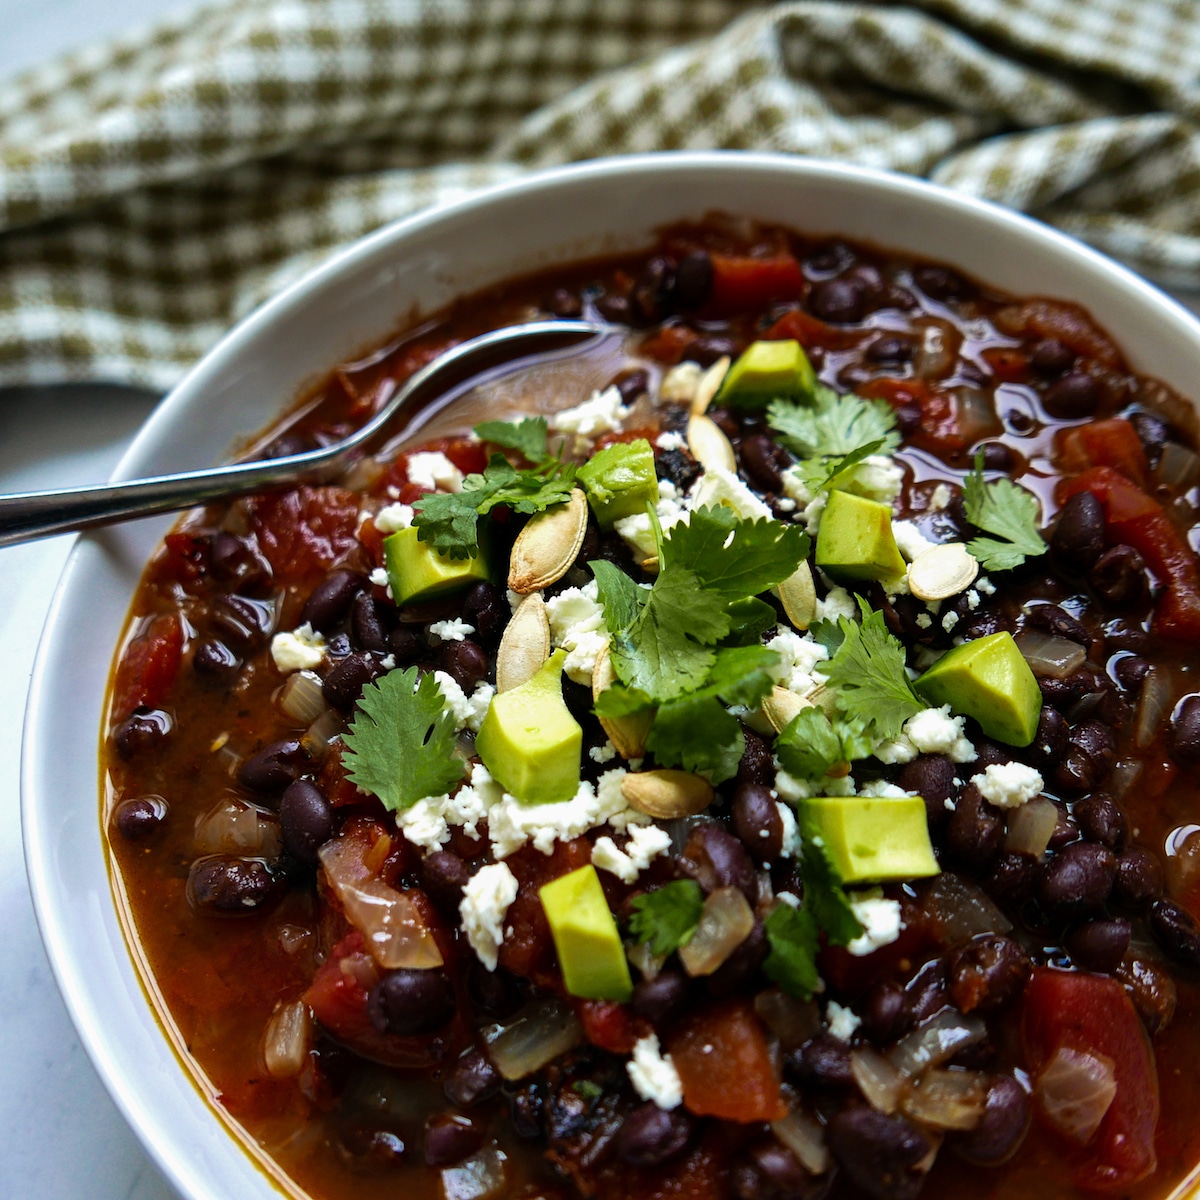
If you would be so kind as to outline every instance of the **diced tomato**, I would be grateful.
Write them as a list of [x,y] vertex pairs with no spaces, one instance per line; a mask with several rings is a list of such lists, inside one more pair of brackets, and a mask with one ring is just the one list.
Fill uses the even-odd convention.
[[805,283],[799,263],[790,253],[778,252],[768,257],[760,257],[715,253],[711,254],[713,272],[712,291],[706,308],[715,315],[728,315],[763,309],[772,302],[799,298],[803,292]]
[[386,535],[376,525],[373,519],[366,519],[361,522],[357,532],[358,539],[374,563],[382,565],[383,557],[382,545]]
[[953,393],[936,389],[924,380],[880,376],[863,383],[856,389],[859,395],[872,399],[884,399],[895,409],[917,407],[921,415],[919,425],[907,439],[911,445],[943,457],[961,454],[982,435],[978,426],[968,430],[960,412],[959,401]]
[[180,671],[185,633],[179,617],[174,614],[160,614],[151,619],[146,628],[126,646],[117,669],[113,692],[115,712],[122,718],[140,705],[158,709],[166,702]]
[[322,573],[341,560],[356,546],[359,508],[357,496],[344,488],[303,486],[290,491],[256,498],[253,503],[251,522],[261,548],[278,577],[295,581]]
[[685,1106],[696,1115],[709,1115],[743,1124],[781,1119],[788,1110],[781,1093],[779,1076],[765,1034],[749,999],[733,998],[708,1005],[684,1017],[669,1038],[667,1047],[682,1081]]
[[982,355],[996,379],[1001,382],[1024,382],[1029,376],[1029,362],[1027,353],[1018,347],[993,347],[983,350]]
[[1117,1092],[1093,1139],[1074,1165],[1074,1180],[1079,1187],[1091,1190],[1115,1190],[1130,1186],[1153,1172],[1157,1164],[1154,1140],[1160,1105],[1157,1075],[1152,1049],[1138,1014],[1121,984],[1111,977],[1037,967],[1025,991],[1022,1016],[1022,1037],[1028,1067],[1035,1077],[1061,1048],[1102,1055],[1113,1062]]
[[1105,466],[1115,469],[1140,488],[1146,488],[1148,466],[1143,447],[1132,424],[1123,418],[1113,418],[1062,429],[1055,437],[1054,463],[1065,474],[1076,474],[1093,467]]
[[824,947],[819,956],[818,967],[821,975],[841,994],[852,999],[863,996],[879,979],[898,973],[906,974],[914,963],[920,962],[937,943],[934,931],[921,910],[902,899],[904,911],[904,925],[898,938],[893,942],[869,954],[860,956],[851,955],[844,947]]
[[1006,331],[1017,332],[1062,342],[1077,354],[1094,359],[1111,368],[1121,368],[1120,353],[1108,335],[1095,325],[1088,313],[1080,305],[1058,300],[1034,299],[1025,302],[1018,308],[1005,310],[998,322]]
[[465,438],[449,438],[441,449],[446,456],[463,474],[481,473],[488,463],[489,455],[486,444]]
[[651,1026],[641,1018],[635,1016],[628,1006],[611,1001],[584,1000],[577,1003],[577,1011],[583,1025],[585,1035],[592,1044],[616,1054],[630,1054],[637,1039],[653,1031]]
[[1098,466],[1062,483],[1056,489],[1060,503],[1083,491],[1091,492],[1104,508],[1110,542],[1128,544],[1136,549],[1163,585],[1164,591],[1158,601],[1154,618],[1154,630],[1164,636],[1185,641],[1200,639],[1200,569],[1194,552],[1157,502],[1111,466]]
[[597,1200],[721,1200],[728,1195],[728,1169],[722,1156],[712,1144],[712,1137],[701,1138],[683,1155],[653,1168],[622,1163],[616,1155],[603,1168],[596,1183]]
[[805,347],[816,346],[831,349],[845,348],[855,343],[857,335],[853,332],[836,328],[797,307],[782,315],[763,335],[763,340],[795,340]]
[[652,445],[659,431],[645,427],[640,427],[626,430],[609,432],[600,435],[595,441],[595,449],[601,449],[613,444],[621,443],[626,444],[641,440],[648,440]]
[[681,361],[686,350],[698,337],[697,333],[686,325],[676,324],[664,326],[644,340],[640,348],[642,354],[666,365],[676,365]]
[[177,531],[167,534],[164,539],[165,555],[164,574],[177,580],[185,591],[191,592],[207,575],[210,558],[210,544],[208,539]]

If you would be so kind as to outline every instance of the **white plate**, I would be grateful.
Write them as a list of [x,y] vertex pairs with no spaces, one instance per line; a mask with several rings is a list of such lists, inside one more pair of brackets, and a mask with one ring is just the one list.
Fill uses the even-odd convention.
[[[263,427],[309,381],[393,331],[407,313],[437,309],[456,296],[546,265],[646,245],[658,227],[717,209],[816,233],[840,234],[956,264],[972,276],[1019,295],[1041,294],[1078,300],[1117,338],[1133,367],[1190,394],[1200,359],[1200,324],[1163,294],[1098,254],[1032,220],[910,179],[841,165],[767,155],[677,154],[613,159],[543,173],[387,227],[344,251],[251,316],[219,343],[157,409],[116,471],[116,479],[194,467],[222,459],[236,440]],[[266,1200],[279,1192],[227,1131],[173,1053],[147,1002],[115,915],[99,820],[98,742],[106,684],[129,604],[143,567],[170,520],[156,519],[80,538],[54,599],[33,675],[22,760],[22,814],[29,875],[38,918],[58,983],[84,1044],[113,1097],[171,1181],[192,1200]]]

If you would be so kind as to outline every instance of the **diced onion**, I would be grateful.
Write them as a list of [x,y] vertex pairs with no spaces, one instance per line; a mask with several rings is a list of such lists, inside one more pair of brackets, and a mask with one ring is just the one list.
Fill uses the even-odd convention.
[[1114,1063],[1104,1055],[1060,1047],[1038,1077],[1035,1087],[1035,1095],[1047,1120],[1066,1137],[1081,1144],[1086,1144],[1095,1133],[1111,1105],[1116,1093]]
[[323,693],[321,680],[313,671],[301,670],[290,675],[279,690],[278,703],[283,712],[300,724],[309,725],[319,717],[327,708]]
[[662,822],[663,828],[665,828],[671,839],[670,853],[675,856],[682,853],[688,842],[692,831],[695,826],[704,822],[705,818],[701,816],[675,818]]
[[939,940],[947,946],[970,938],[978,934],[991,932],[1006,933],[1012,928],[1011,922],[981,889],[951,872],[943,872],[928,884],[922,894],[923,907],[939,933]]
[[301,1001],[298,1000],[278,1006],[269,1020],[264,1035],[263,1056],[267,1071],[274,1079],[295,1078],[303,1069],[311,1042],[312,1020],[308,1007]]
[[940,1066],[964,1048],[987,1039],[987,1027],[983,1020],[975,1015],[966,1016],[956,1010],[947,1008],[902,1039],[888,1056],[893,1066],[903,1074],[913,1079],[928,1069]]
[[324,844],[318,853],[327,878],[351,923],[364,935],[366,947],[376,963],[388,970],[404,968],[427,969],[441,966],[444,960],[430,929],[411,898],[375,877],[364,862],[361,845],[338,837]]
[[1159,484],[1176,491],[1188,489],[1200,481],[1200,457],[1187,447],[1175,442],[1167,442],[1162,449],[1160,460],[1154,472],[1155,479]]
[[1135,743],[1139,749],[1146,749],[1154,740],[1172,701],[1173,688],[1169,671],[1152,666],[1147,672],[1141,687],[1135,715]]
[[628,960],[642,975],[647,980],[653,980],[658,976],[666,960],[666,956],[658,956],[653,953],[648,943],[637,943],[627,947],[626,956]]
[[792,1153],[805,1169],[814,1175],[824,1175],[831,1167],[831,1157],[826,1143],[823,1126],[812,1116],[800,1109],[796,1109],[783,1118],[771,1123],[771,1129],[780,1142]]
[[723,964],[751,932],[754,924],[754,914],[741,890],[733,887],[715,889],[706,899],[697,929],[689,942],[678,951],[683,966],[688,975],[694,977],[711,975]]
[[1128,794],[1141,776],[1145,765],[1138,759],[1124,759],[1118,761],[1114,766],[1106,783],[1106,790],[1110,792],[1115,800],[1120,801]]
[[1058,823],[1059,811],[1054,803],[1043,797],[1037,797],[1009,813],[1005,849],[1011,852],[1029,855],[1041,860]]
[[997,416],[991,391],[968,385],[951,388],[949,393],[955,397],[955,431],[967,445],[999,435],[1004,429]]
[[850,1072],[862,1095],[873,1108],[885,1114],[892,1114],[897,1110],[904,1095],[910,1086],[909,1081],[888,1059],[869,1046],[860,1046],[853,1051],[850,1057]]
[[948,376],[956,362],[961,340],[960,332],[948,321],[931,320],[923,324],[920,340],[913,361],[913,373],[918,379],[942,379]]
[[487,1147],[454,1166],[443,1169],[441,1173],[441,1185],[445,1200],[491,1200],[502,1195],[506,1189],[505,1154],[496,1147]]
[[512,1081],[519,1080],[536,1071],[583,1040],[583,1028],[575,1013],[557,999],[547,998],[530,1004],[513,1022],[498,1028],[488,1040],[488,1054],[505,1079]]
[[816,1002],[795,1000],[777,987],[757,994],[754,1003],[756,1013],[778,1038],[783,1049],[788,1050],[797,1048],[817,1034],[823,1024]]
[[955,1070],[928,1070],[901,1100],[900,1107],[905,1114],[924,1125],[943,1130],[970,1130],[977,1126],[985,1110],[988,1091],[986,1078],[980,1072]]
[[329,708],[320,715],[303,735],[301,740],[303,749],[316,762],[324,761],[331,744],[345,732],[346,726],[343,718],[337,710]]
[[1028,629],[1021,632],[1014,641],[1035,676],[1057,679],[1064,679],[1080,668],[1086,660],[1087,651],[1084,647],[1073,641],[1037,630]]
[[274,859],[279,856],[281,849],[281,834],[278,818],[268,811],[245,801],[229,798],[222,801],[196,820],[193,839],[196,850],[201,854],[226,854]]

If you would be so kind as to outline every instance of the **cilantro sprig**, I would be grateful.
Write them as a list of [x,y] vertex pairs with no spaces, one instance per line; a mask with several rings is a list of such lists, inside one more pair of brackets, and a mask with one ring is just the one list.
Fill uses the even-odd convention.
[[549,459],[548,446],[549,427],[545,417],[533,417],[514,422],[491,421],[475,425],[474,432],[481,440],[502,448],[512,450],[520,454],[533,464],[541,464]]
[[704,899],[700,886],[692,880],[680,880],[634,898],[631,902],[633,913],[629,922],[629,930],[638,944],[647,944],[655,956],[662,957],[687,944],[695,933],[703,909]]
[[974,470],[964,481],[964,504],[967,517],[972,524],[995,537],[976,537],[968,543],[967,548],[985,570],[1005,570],[1020,566],[1027,557],[1037,557],[1047,552],[1047,545],[1039,531],[1040,505],[1035,495],[1006,478],[985,482],[983,475],[983,455],[981,451],[975,456]]
[[432,673],[419,678],[416,666],[406,670],[390,672],[365,688],[354,718],[344,738],[347,777],[361,789],[377,796],[389,811],[405,810],[426,797],[443,795],[459,782],[465,771],[464,760],[455,753],[457,734],[454,718]]
[[781,437],[781,441],[802,458],[843,456],[856,452],[870,443],[878,442],[879,446],[866,453],[891,453],[900,443],[894,411],[885,401],[865,399],[851,393],[841,394],[818,384],[809,403],[796,403],[780,399],[773,401],[768,408],[768,423]]
[[785,771],[802,778],[816,778],[829,774],[832,770],[868,756],[872,748],[871,740],[866,734],[866,722],[860,716],[848,717],[838,714],[832,719],[820,708],[816,706],[802,710],[775,739],[774,751]]

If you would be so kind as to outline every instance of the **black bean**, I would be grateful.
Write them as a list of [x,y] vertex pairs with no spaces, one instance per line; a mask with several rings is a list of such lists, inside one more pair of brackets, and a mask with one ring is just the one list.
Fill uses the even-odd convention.
[[1037,730],[1031,744],[1021,752],[1024,760],[1040,771],[1047,772],[1060,762],[1066,751],[1069,737],[1069,727],[1064,717],[1055,708],[1043,706],[1039,718]]
[[990,636],[999,632],[1012,632],[1012,624],[1004,614],[993,610],[985,610],[969,616],[955,628],[955,634],[961,636],[965,642]]
[[723,356],[736,357],[739,352],[738,343],[730,336],[715,334],[706,334],[696,338],[686,346],[682,355],[682,359],[693,361],[704,367],[710,366]]
[[463,603],[463,620],[475,627],[475,638],[486,645],[492,645],[498,640],[509,617],[508,607],[503,593],[493,584],[481,581],[472,586],[465,596]]
[[1091,693],[1098,684],[1095,675],[1086,668],[1082,668],[1063,678],[1047,676],[1038,679],[1038,684],[1042,694],[1044,705],[1052,706],[1062,712],[1068,711],[1083,697]]
[[1003,904],[1017,908],[1033,896],[1040,876],[1041,868],[1037,860],[1026,854],[1009,852],[1002,854],[993,862],[984,881],[984,887],[990,895]]
[[1079,841],[1081,836],[1078,824],[1070,813],[1065,802],[1058,800],[1052,801],[1057,811],[1056,825],[1048,841],[1048,848],[1052,851],[1056,851],[1071,843]]
[[1151,1037],[1167,1027],[1174,1018],[1178,999],[1178,990],[1170,969],[1160,960],[1143,959],[1131,955],[1116,971],[1116,975],[1126,989]]
[[1051,546],[1059,561],[1072,570],[1085,572],[1091,568],[1104,551],[1106,523],[1102,507],[1092,493],[1083,491],[1070,498],[1061,510],[1051,538]]
[[389,638],[394,622],[393,616],[395,609],[389,602],[378,599],[368,591],[360,591],[352,600],[350,607],[350,626],[354,647],[359,650],[386,654],[390,651]]
[[253,543],[229,533],[221,531],[214,535],[211,545],[210,568],[216,578],[227,584],[232,584],[241,592],[256,591],[270,582],[272,573],[269,563]]
[[326,576],[309,596],[302,610],[301,621],[306,622],[319,632],[328,633],[345,618],[355,597],[366,587],[367,581],[360,573],[344,570],[335,570]]
[[690,980],[680,971],[669,968],[663,970],[653,979],[644,979],[634,986],[630,1005],[636,1014],[656,1025],[664,1024],[682,1012],[688,1001],[692,989]]
[[485,1127],[460,1114],[443,1113],[434,1115],[427,1119],[425,1127],[425,1163],[432,1167],[446,1167],[460,1162],[480,1148],[485,1136]]
[[1107,647],[1110,651],[1127,651],[1139,654],[1149,653],[1151,645],[1150,635],[1138,624],[1124,618],[1118,617],[1110,620],[1104,624],[1104,634]]
[[431,1033],[447,1024],[454,1014],[455,1002],[453,985],[445,971],[438,969],[402,969],[387,973],[371,990],[368,996],[367,1011],[373,1026],[381,1033],[413,1036]]
[[804,265],[809,274],[815,277],[821,275],[841,273],[855,262],[856,256],[854,250],[843,242],[831,241],[814,248],[805,260]]
[[522,992],[516,977],[502,968],[490,972],[480,963],[474,962],[468,975],[467,984],[469,994],[475,1006],[482,1011],[499,1019],[514,1013],[522,1001]]
[[702,249],[698,249],[689,252],[680,259],[676,270],[675,285],[675,297],[678,307],[685,311],[701,307],[706,303],[711,293],[713,274],[712,262],[708,252]]
[[946,846],[956,859],[976,869],[983,869],[1000,850],[1005,836],[1004,820],[984,799],[976,786],[968,785],[964,790],[946,826],[945,836]]
[[169,713],[144,706],[140,706],[114,730],[114,743],[121,758],[128,761],[158,747],[173,729],[173,721]]
[[402,625],[394,629],[388,634],[387,643],[388,652],[392,654],[397,665],[402,666],[410,665],[427,654],[428,648],[426,639],[418,630]]
[[1145,411],[1136,411],[1129,418],[1148,457],[1155,464],[1171,434],[1170,426],[1158,416]]
[[1116,545],[1104,552],[1091,568],[1089,578],[1092,586],[1100,597],[1115,607],[1128,607],[1142,600],[1149,590],[1145,564],[1137,550],[1127,545]]
[[944,960],[934,959],[924,965],[908,983],[905,988],[909,1003],[915,1022],[920,1023],[937,1013],[949,1004],[949,998]]
[[753,1146],[746,1160],[736,1165],[733,1172],[733,1191],[738,1200],[820,1200],[828,1193],[832,1180],[832,1173],[814,1177],[785,1146],[773,1139]]
[[908,993],[899,983],[893,980],[884,980],[875,984],[868,992],[864,1000],[861,1011],[864,1032],[877,1044],[885,1044],[896,1040],[909,1030],[915,1022]]
[[328,673],[323,682],[323,693],[326,701],[343,712],[350,711],[361,695],[365,687],[385,672],[379,658],[366,651],[359,651],[345,657]]
[[332,836],[334,828],[333,810],[321,790],[309,780],[298,779],[288,785],[281,798],[279,814],[283,845],[289,854],[300,862],[314,865],[319,850]]
[[920,428],[923,417],[923,412],[919,405],[912,403],[899,405],[895,410],[897,427],[903,437],[907,437],[914,433]]
[[461,1055],[448,1072],[444,1082],[444,1091],[448,1102],[460,1108],[469,1108],[487,1101],[499,1093],[503,1080],[498,1070],[482,1050],[473,1047]]
[[660,451],[655,460],[657,478],[670,481],[679,491],[687,491],[702,472],[700,466],[687,450],[681,449]]
[[986,933],[977,936],[951,953],[947,965],[950,995],[956,1007],[962,1012],[994,1013],[1005,1007],[1021,993],[1032,969],[1031,959],[1016,941],[1001,934]]
[[1084,647],[1089,647],[1092,641],[1092,636],[1084,625],[1064,609],[1054,604],[1033,604],[1026,612],[1025,623],[1026,627],[1043,630],[1057,636],[1074,642]]
[[763,492],[779,493],[783,484],[782,472],[790,466],[791,461],[788,453],[766,434],[755,434],[743,438],[740,447],[741,464],[751,483]]
[[827,1127],[827,1136],[831,1152],[851,1182],[875,1200],[913,1200],[918,1194],[926,1176],[916,1166],[930,1155],[932,1147],[929,1139],[901,1117],[885,1115],[865,1106],[846,1108],[831,1119]]
[[216,683],[226,685],[236,677],[242,666],[242,660],[221,641],[211,638],[200,641],[193,655],[192,662],[193,669],[203,677]]
[[605,292],[595,300],[596,308],[604,319],[615,324],[630,324],[632,316],[632,307],[628,298],[616,293]]
[[1090,375],[1081,371],[1073,370],[1050,384],[1044,395],[1042,404],[1049,415],[1058,419],[1075,419],[1092,416],[1100,400],[1100,390],[1096,380]]
[[250,599],[239,594],[219,595],[213,602],[211,611],[213,625],[224,641],[239,654],[249,654],[265,643],[274,625],[274,609],[271,603]]
[[746,990],[750,981],[756,974],[768,955],[770,948],[762,922],[756,919],[749,933],[715,972],[707,977],[706,988],[710,995],[721,998]]
[[984,1166],[996,1166],[1009,1159],[1020,1145],[1030,1127],[1030,1107],[1028,1095],[1015,1078],[1009,1075],[998,1075],[990,1081],[983,1116],[973,1130],[957,1135],[954,1145],[958,1154],[969,1161]]
[[1011,471],[1015,468],[1019,460],[1019,455],[1011,447],[1001,442],[984,442],[976,449],[983,452],[983,467],[988,470]]
[[1045,910],[1060,920],[1068,920],[1087,915],[1101,908],[1109,897],[1116,875],[1116,859],[1112,852],[1105,847],[1090,842],[1077,842],[1065,847],[1050,858],[1044,869],[1038,891],[1039,900]]
[[438,907],[448,914],[457,914],[463,895],[463,890],[471,875],[470,869],[462,858],[450,851],[438,850],[427,855],[422,862],[420,868],[421,885]]
[[404,1163],[407,1155],[407,1148],[403,1136],[393,1129],[380,1127],[365,1116],[350,1120],[340,1125],[334,1147],[339,1160],[355,1173],[375,1173],[381,1168],[395,1168]]
[[769,786],[773,783],[775,772],[770,746],[762,736],[750,729],[743,727],[745,742],[745,748],[738,766],[736,781],[740,784],[744,783]]
[[1033,346],[1030,356],[1030,364],[1037,373],[1046,377],[1062,375],[1073,366],[1076,358],[1075,353],[1058,339],[1048,338],[1039,341]]
[[915,353],[913,344],[910,339],[885,334],[869,344],[864,353],[864,357],[869,361],[890,364],[897,364],[910,361]]
[[187,897],[193,907],[206,914],[222,916],[243,916],[263,911],[281,897],[282,881],[263,860],[223,855],[211,855],[194,860],[190,868],[186,888]]
[[328,639],[326,645],[326,652],[328,659],[332,662],[345,657],[351,653],[353,648],[349,636],[346,632],[337,632]]
[[753,859],[760,863],[770,863],[779,857],[783,844],[784,826],[775,800],[769,788],[756,784],[741,784],[735,789],[731,810],[733,829]]
[[633,314],[644,324],[655,324],[675,310],[675,264],[672,260],[656,255],[647,261],[636,279],[630,299]]
[[284,739],[269,744],[245,760],[239,768],[238,783],[251,790],[268,795],[281,792],[299,777],[303,769],[312,763],[298,739]]
[[1075,803],[1073,815],[1084,837],[1092,841],[1098,842],[1115,851],[1121,848],[1125,835],[1125,821],[1122,812],[1112,797],[1102,793],[1097,793]]
[[1154,852],[1143,846],[1131,846],[1119,854],[1117,860],[1117,871],[1112,898],[1114,902],[1126,908],[1139,909],[1163,894],[1165,880],[1162,864]]
[[159,828],[167,816],[168,806],[163,797],[155,795],[144,796],[125,799],[116,806],[113,819],[117,829],[124,838],[131,841],[136,841],[147,837]]
[[1191,915],[1181,907],[1168,899],[1158,899],[1151,904],[1148,913],[1148,923],[1155,940],[1171,959],[1184,966],[1192,968],[1200,967],[1200,931]]
[[847,324],[860,322],[866,316],[869,306],[868,290],[861,280],[851,277],[838,277],[815,284],[808,298],[808,309],[821,320],[835,324]]
[[788,1073],[798,1082],[809,1087],[834,1088],[844,1088],[854,1086],[850,1068],[850,1046],[830,1033],[822,1032],[797,1049],[789,1052],[784,1059]]
[[489,667],[488,656],[479,643],[469,638],[456,641],[444,642],[439,648],[437,654],[438,668],[450,675],[464,692],[469,695],[478,683],[486,679]]
[[933,264],[924,264],[914,268],[913,277],[915,284],[930,298],[946,301],[963,299],[975,292],[973,286],[954,270],[944,266]]
[[931,828],[938,828],[946,823],[951,814],[946,801],[956,802],[961,787],[956,783],[958,767],[951,759],[943,755],[922,755],[901,769],[897,782],[903,790],[920,795],[925,801],[928,822]]
[[1096,720],[1086,720],[1069,733],[1066,755],[1054,774],[1055,782],[1061,790],[1073,793],[1087,792],[1096,788],[1107,776],[1115,760],[1115,736],[1108,726]]
[[1129,946],[1131,934],[1131,924],[1125,919],[1097,919],[1078,926],[1067,935],[1065,944],[1074,962],[1085,969],[1105,973],[1112,973],[1119,967]]
[[545,1104],[540,1084],[535,1081],[519,1085],[506,1093],[509,1104],[509,1120],[516,1136],[525,1140],[531,1140],[542,1136],[542,1116]]
[[1200,694],[1192,693],[1182,697],[1177,703],[1171,714],[1167,740],[1171,756],[1182,765],[1194,765],[1200,762]]
[[574,319],[580,317],[582,313],[582,304],[579,296],[565,288],[560,287],[556,289],[546,301],[546,309],[559,318]]
[[757,888],[754,866],[740,840],[717,823],[706,823],[693,829],[678,865],[687,873],[692,874],[707,893],[722,887],[737,887],[751,900],[755,900]]
[[986,770],[987,766],[1005,764],[1012,760],[1014,756],[1012,748],[1006,745],[1002,745],[987,737],[978,737],[975,741],[975,745],[977,756],[976,760],[970,764],[969,775],[978,774]]
[[683,1108],[666,1111],[649,1101],[634,1108],[626,1117],[617,1135],[617,1150],[623,1161],[639,1167],[652,1167],[665,1162],[676,1156],[686,1147],[692,1131],[692,1120]]
[[1122,688],[1129,692],[1138,692],[1143,684],[1150,669],[1150,663],[1145,659],[1137,655],[1124,653],[1110,661],[1110,669]]

